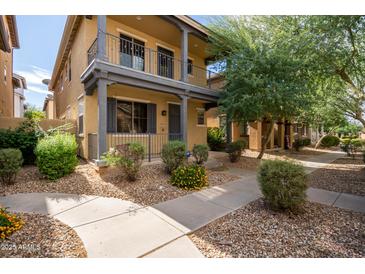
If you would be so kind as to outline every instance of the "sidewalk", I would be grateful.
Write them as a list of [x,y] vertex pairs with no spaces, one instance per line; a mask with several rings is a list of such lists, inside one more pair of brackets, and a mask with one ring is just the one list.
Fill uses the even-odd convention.
[[[261,197],[261,193],[256,178],[256,172],[237,169],[229,169],[228,172],[242,177],[236,181],[213,187],[172,200],[157,204],[151,207],[145,207],[126,201],[118,199],[93,196],[60,194],[56,193],[37,193],[19,194],[0,197],[0,203],[11,210],[21,212],[35,212],[49,215],[58,219],[73,228],[82,240],[88,253],[88,257],[176,257],[181,258],[204,257],[186,235],[227,214]],[[365,213],[365,197],[311,188],[307,192],[309,201],[335,206]],[[342,154],[334,154],[330,153],[313,157],[303,162],[308,173],[342,156]]]

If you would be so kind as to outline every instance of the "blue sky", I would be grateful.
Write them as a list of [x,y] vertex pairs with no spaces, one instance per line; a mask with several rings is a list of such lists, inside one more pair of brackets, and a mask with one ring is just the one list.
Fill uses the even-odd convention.
[[[50,78],[60,42],[62,36],[64,25],[66,21],[66,16],[17,16],[17,22],[20,41],[20,49],[14,50],[14,72],[18,73],[26,78],[28,88],[25,92],[26,102],[42,109],[45,96],[48,94],[47,87],[41,81],[46,78]],[[208,23],[208,16],[191,16],[196,20],[204,24]]]

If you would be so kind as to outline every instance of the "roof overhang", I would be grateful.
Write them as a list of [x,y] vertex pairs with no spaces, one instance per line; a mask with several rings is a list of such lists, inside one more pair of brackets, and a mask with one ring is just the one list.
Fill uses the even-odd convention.
[[9,16],[6,16],[8,23],[10,35],[11,40],[13,49],[14,48],[20,48],[19,38],[18,33],[17,27],[16,16],[12,15],[7,15]]

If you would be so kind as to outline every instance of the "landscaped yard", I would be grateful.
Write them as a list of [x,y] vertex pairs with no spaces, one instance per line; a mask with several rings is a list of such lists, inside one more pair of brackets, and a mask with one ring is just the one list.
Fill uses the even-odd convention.
[[306,202],[301,212],[297,215],[275,212],[268,209],[263,200],[259,199],[244,207],[211,223],[190,236],[192,240],[206,257],[333,257],[365,257],[364,245],[365,215],[324,205]]
[[[26,166],[22,168],[17,177],[15,184],[2,186],[0,194],[7,195],[16,193],[37,192],[53,192],[75,194],[96,195],[101,196],[118,198],[131,201],[145,206],[158,203],[185,195],[193,191],[181,189],[171,185],[169,181],[170,176],[166,173],[164,164],[156,163],[142,166],[139,179],[134,182],[128,182],[123,175],[121,170],[117,168],[107,168],[100,173],[98,173],[93,165],[80,160],[80,164],[76,168],[75,172],[62,178],[52,181],[45,179],[41,179],[42,177],[36,166]],[[209,186],[214,186],[226,183],[239,177],[218,172],[207,170],[208,176]]]
[[57,220],[40,214],[35,214],[23,213],[18,215],[24,223],[23,227],[11,235],[8,239],[0,240],[0,257],[5,257],[9,258],[14,257],[27,257],[31,258],[46,257],[44,258],[65,257],[71,258],[80,257],[86,257],[87,254],[82,242],[74,230]]
[[361,156],[357,156],[354,160],[350,157],[344,157],[336,160],[325,167],[315,171],[309,175],[310,182],[310,186],[315,188],[319,188],[332,191],[348,193],[358,195],[365,196],[365,166]]

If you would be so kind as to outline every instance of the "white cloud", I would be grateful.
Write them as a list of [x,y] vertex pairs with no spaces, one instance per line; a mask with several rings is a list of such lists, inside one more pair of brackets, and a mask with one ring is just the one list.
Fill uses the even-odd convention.
[[[30,67],[29,65],[29,70],[22,70],[16,71],[16,73],[24,77],[26,80],[28,86],[38,86],[38,87],[42,86],[46,87],[43,89],[45,90],[48,88],[42,82],[43,79],[48,79],[51,77],[51,73],[45,69],[32,65]],[[29,87],[27,88],[30,89]]]
[[43,94],[50,94],[52,93],[48,91],[46,86],[44,84],[44,87],[40,86],[32,85],[28,85],[26,90],[24,91],[29,92],[33,92]]

